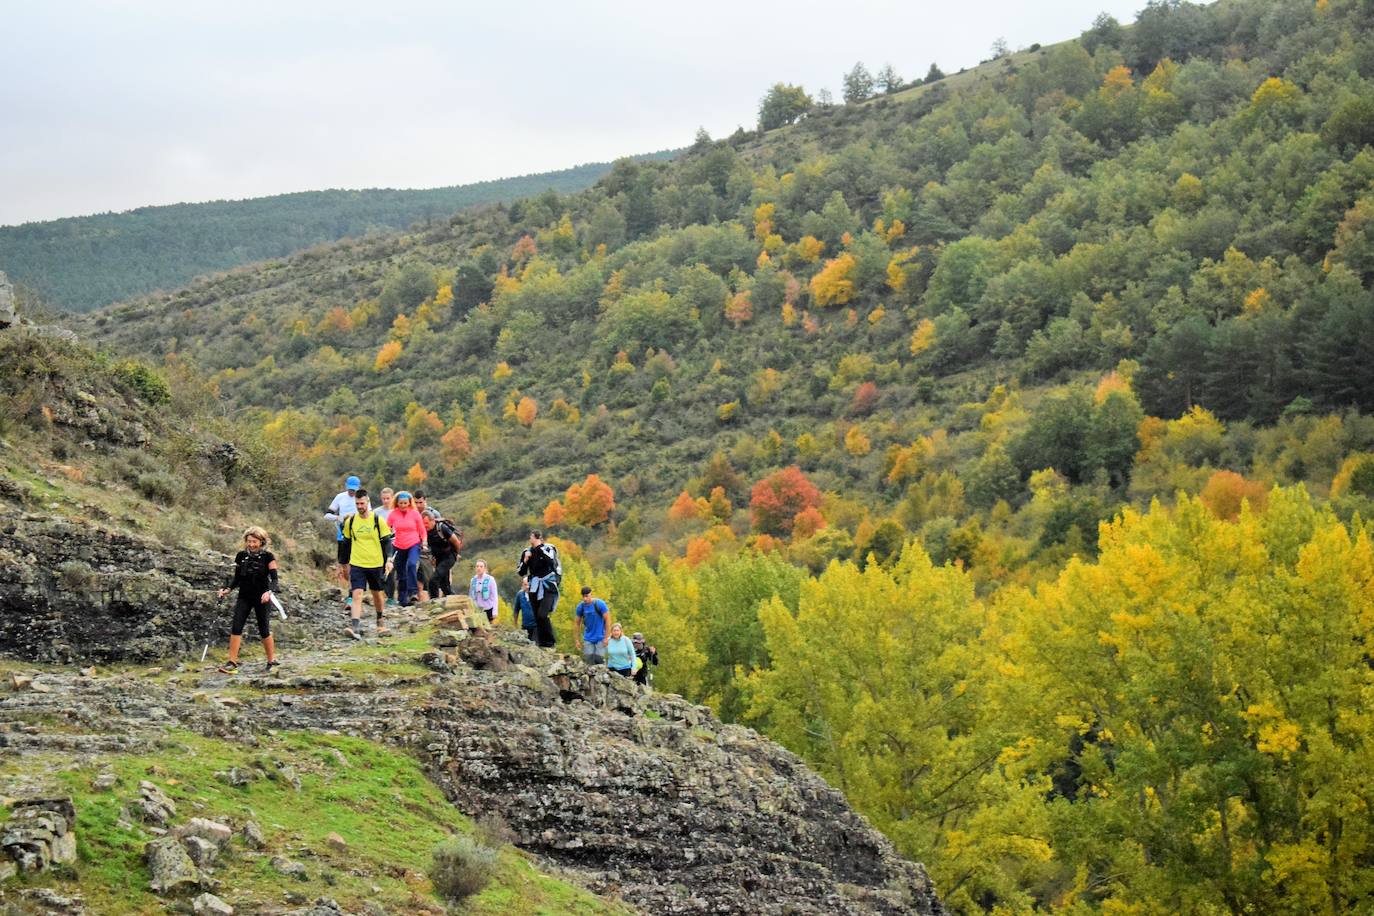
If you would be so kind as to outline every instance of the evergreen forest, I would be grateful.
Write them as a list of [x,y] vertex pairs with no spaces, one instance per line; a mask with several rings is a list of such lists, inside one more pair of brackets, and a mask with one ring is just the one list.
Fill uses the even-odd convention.
[[200,275],[291,254],[317,244],[446,219],[457,210],[486,203],[511,201],[547,190],[570,194],[587,188],[609,171],[611,163],[591,163],[557,171],[441,188],[417,190],[380,189],[308,191],[259,198],[143,207],[120,213],[106,213],[0,227],[0,268],[47,304],[82,313],[120,300],[178,287]]

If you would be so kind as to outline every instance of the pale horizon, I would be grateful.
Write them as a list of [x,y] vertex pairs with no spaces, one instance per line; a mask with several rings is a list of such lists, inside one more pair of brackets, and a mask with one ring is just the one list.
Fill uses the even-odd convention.
[[773,82],[801,83],[813,95],[827,88],[838,98],[841,74],[861,60],[874,72],[890,62],[907,81],[922,75],[933,61],[951,73],[985,60],[999,36],[1014,49],[1077,37],[1103,10],[1129,23],[1137,3],[1073,0],[1035,8],[994,0],[955,12],[861,0],[842,13],[809,4],[777,19],[772,7],[707,0],[692,7],[690,18],[617,1],[575,7],[531,0],[517,17],[480,5],[416,2],[385,9],[359,3],[239,4],[226,9],[190,7],[165,0],[132,0],[116,7],[93,0],[74,0],[8,12],[14,47],[0,62],[0,105],[7,131],[0,149],[0,226],[174,204],[237,200],[317,190],[428,189],[541,173],[687,146],[701,126],[715,138],[755,126],[758,100]]

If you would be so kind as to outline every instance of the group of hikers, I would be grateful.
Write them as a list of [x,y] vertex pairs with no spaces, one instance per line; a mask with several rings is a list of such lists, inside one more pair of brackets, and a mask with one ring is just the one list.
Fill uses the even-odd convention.
[[[362,640],[364,595],[370,594],[377,636],[389,635],[385,614],[389,606],[409,607],[416,603],[455,594],[451,573],[461,556],[462,535],[422,493],[383,488],[376,508],[358,476],[349,476],[323,516],[335,525],[339,582],[345,586],[346,634],[355,640]],[[244,548],[235,556],[233,577],[219,593],[220,597],[237,588],[227,660],[218,669],[227,674],[238,673],[243,630],[250,614],[254,615],[264,646],[269,674],[279,665],[270,628],[270,609],[278,584],[278,566],[264,529],[254,526],[244,532]],[[594,596],[592,587],[583,587],[574,614],[581,654],[588,665],[600,665],[647,686],[651,667],[658,664],[658,651],[638,632],[627,638],[620,623],[611,623],[608,604]],[[541,531],[533,529],[516,565],[521,585],[512,603],[516,622],[536,645],[552,649],[557,643],[552,618],[560,597],[562,567],[556,546],[545,541]],[[497,622],[501,602],[498,585],[485,560],[477,559],[466,591],[475,608],[485,613],[490,623]]]

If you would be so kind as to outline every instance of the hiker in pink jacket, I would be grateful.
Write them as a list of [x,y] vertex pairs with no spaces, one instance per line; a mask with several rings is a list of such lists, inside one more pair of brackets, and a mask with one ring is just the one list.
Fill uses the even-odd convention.
[[403,607],[409,607],[417,598],[419,593],[417,575],[421,546],[427,535],[422,516],[415,507],[412,495],[407,491],[400,491],[395,495],[394,506],[387,520],[394,536],[394,554],[392,558],[397,574],[398,603]]

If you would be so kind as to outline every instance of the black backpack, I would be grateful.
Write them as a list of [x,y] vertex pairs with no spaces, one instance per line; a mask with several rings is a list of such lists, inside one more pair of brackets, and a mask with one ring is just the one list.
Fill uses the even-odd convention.
[[[356,514],[352,514],[346,517],[344,525],[344,535],[346,540],[353,540],[353,521],[356,517]],[[381,540],[380,529],[380,517],[374,512],[369,515],[374,520],[374,529],[377,533],[379,541]]]

